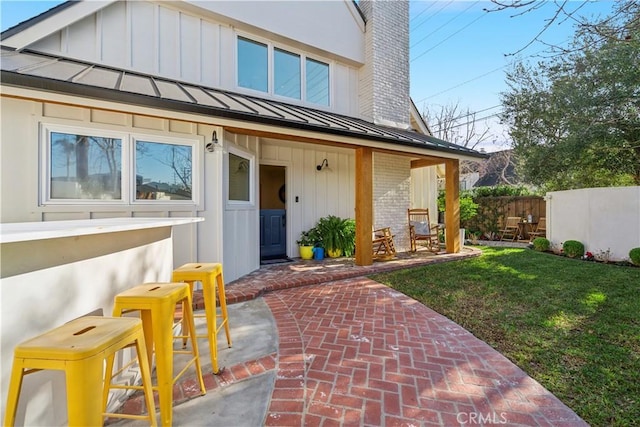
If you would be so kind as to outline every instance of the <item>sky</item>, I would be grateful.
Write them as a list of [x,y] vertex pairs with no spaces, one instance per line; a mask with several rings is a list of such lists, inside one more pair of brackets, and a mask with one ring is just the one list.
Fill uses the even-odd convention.
[[[543,7],[531,12],[520,14],[520,10],[511,9],[486,13],[485,9],[496,9],[495,5],[488,1],[458,0],[411,0],[410,5],[410,52],[411,96],[419,111],[439,111],[444,107],[457,105],[460,113],[475,112],[476,126],[481,132],[486,126],[491,134],[487,142],[477,146],[491,152],[509,148],[509,137],[506,129],[498,123],[497,115],[500,111],[500,93],[506,91],[505,73],[516,59],[537,61],[548,47],[537,41],[527,47],[557,10],[556,2],[550,1]],[[2,31],[63,2],[59,1],[0,0],[0,8]],[[577,9],[577,15],[589,17],[605,16],[610,13],[614,2],[609,0],[589,1],[568,1],[566,8],[570,11]],[[573,20],[559,20],[539,37],[548,44],[566,45],[574,33]]]

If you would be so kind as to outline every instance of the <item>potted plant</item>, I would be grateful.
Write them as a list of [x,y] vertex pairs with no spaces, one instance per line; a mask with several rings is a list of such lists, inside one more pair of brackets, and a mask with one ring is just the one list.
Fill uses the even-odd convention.
[[302,259],[313,259],[313,250],[317,242],[317,238],[314,229],[310,229],[301,233],[300,238],[296,241],[299,246],[300,255]]
[[320,219],[315,227],[322,239],[322,243],[329,256],[333,258],[343,255],[350,256],[353,254],[355,246],[355,221],[348,219],[343,219],[334,215],[330,215]]

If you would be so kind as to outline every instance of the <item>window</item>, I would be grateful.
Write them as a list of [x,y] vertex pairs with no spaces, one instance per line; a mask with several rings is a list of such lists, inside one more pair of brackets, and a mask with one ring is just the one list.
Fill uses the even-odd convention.
[[274,49],[274,90],[275,94],[297,99],[301,99],[301,81],[300,56],[280,49]]
[[256,90],[264,92],[268,92],[268,52],[267,45],[255,42],[238,36],[238,85],[242,87]]
[[198,141],[154,136],[140,136],[123,132],[104,131],[92,129],[78,129],[62,125],[42,125],[42,169],[41,201],[46,204],[97,203],[156,203],[161,202],[197,204],[199,187],[197,177],[199,158],[196,148]]
[[306,100],[312,103],[329,106],[329,65],[312,59],[306,58]]
[[48,185],[51,199],[70,200],[122,200],[121,170],[122,164],[122,139],[110,137],[93,135],[57,132],[51,132],[49,136],[50,140],[49,149],[50,161],[48,179]]
[[264,43],[257,42],[244,37],[238,36],[237,41],[237,83],[239,87],[255,90],[319,105],[330,106],[330,71],[329,64]]
[[136,200],[192,200],[192,176],[193,158],[192,147],[185,145],[140,141],[136,141],[135,146],[136,194]]
[[251,174],[251,160],[229,152],[228,169],[228,194],[229,201],[250,202],[251,200],[251,182],[250,178]]

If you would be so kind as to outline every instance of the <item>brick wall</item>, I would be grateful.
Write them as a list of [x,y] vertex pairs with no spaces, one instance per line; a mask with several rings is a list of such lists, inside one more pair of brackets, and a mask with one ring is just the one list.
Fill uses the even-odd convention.
[[367,19],[365,39],[365,50],[366,64],[360,69],[360,104],[361,114],[366,118],[382,124],[392,124],[387,122],[393,122],[401,126],[408,126],[410,122],[409,63],[409,2],[404,0],[388,1],[361,0],[359,4]]
[[394,242],[398,251],[408,250],[409,246],[407,211],[410,205],[410,159],[406,157],[374,153],[374,183],[373,187],[374,203],[374,228],[390,227],[394,236]]

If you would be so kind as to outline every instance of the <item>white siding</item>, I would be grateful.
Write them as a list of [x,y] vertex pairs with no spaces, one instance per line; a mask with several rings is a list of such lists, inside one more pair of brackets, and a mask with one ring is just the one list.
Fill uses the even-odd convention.
[[[259,268],[260,264],[259,241],[259,196],[258,191],[254,191],[254,203],[247,206],[225,206],[223,223],[224,227],[223,236],[225,280],[230,281],[247,274]],[[249,136],[227,133],[225,135],[225,144],[232,144],[249,154],[256,154],[258,147],[258,138]],[[254,163],[254,189],[258,188],[256,168],[257,168],[257,155]],[[226,186],[228,182],[225,176],[223,180],[225,188],[223,192],[225,199],[227,196]]]
[[[42,221],[120,217],[182,217],[203,216],[199,206],[191,205],[173,206],[133,205],[40,205],[39,134],[40,123],[61,124],[85,128],[106,129],[163,136],[196,138],[202,140],[211,135],[210,127],[200,127],[180,121],[144,117],[127,114],[7,98],[3,97],[1,101],[2,114],[0,179],[2,192],[2,202],[0,206],[0,222]],[[175,255],[174,266],[196,260],[222,262],[222,252],[214,245],[209,245],[205,259],[198,259],[198,243],[196,237],[197,225],[177,227],[174,235]],[[211,203],[211,199],[220,198],[218,187],[205,186],[202,204]],[[218,159],[214,153],[207,153],[203,162],[214,171],[221,168],[210,164]],[[183,132],[170,132],[171,127]],[[215,223],[206,225],[215,228]],[[183,133],[190,129],[192,133]],[[210,220],[215,222],[215,216]]]
[[[175,9],[180,3],[167,4],[144,1],[117,1],[109,4],[97,12],[32,44],[29,48],[121,68],[233,91],[243,91],[236,84],[236,36],[238,31],[247,36],[263,41],[273,42],[275,46],[297,53],[305,54],[331,65],[331,109],[340,113],[355,116],[359,114],[358,93],[358,72],[363,54],[363,34],[351,12],[352,6],[344,2],[256,2],[253,6],[248,2],[203,2],[198,4],[204,8]],[[257,19],[266,26],[259,27],[247,26],[244,22],[252,22]],[[278,10],[283,7],[287,10],[286,15],[278,16]],[[313,31],[310,27],[321,25],[323,31]],[[327,31],[326,23],[331,21],[331,31]],[[325,15],[331,16],[331,20],[322,20]],[[224,16],[228,12],[233,19]]]
[[[287,255],[294,257],[300,256],[296,242],[302,232],[314,226],[319,218],[328,215],[335,215],[345,218],[355,218],[355,158],[353,150],[344,149],[310,144],[271,140],[262,140],[260,162],[266,164],[277,164],[287,167]],[[330,167],[317,171],[316,166],[326,158]]]

